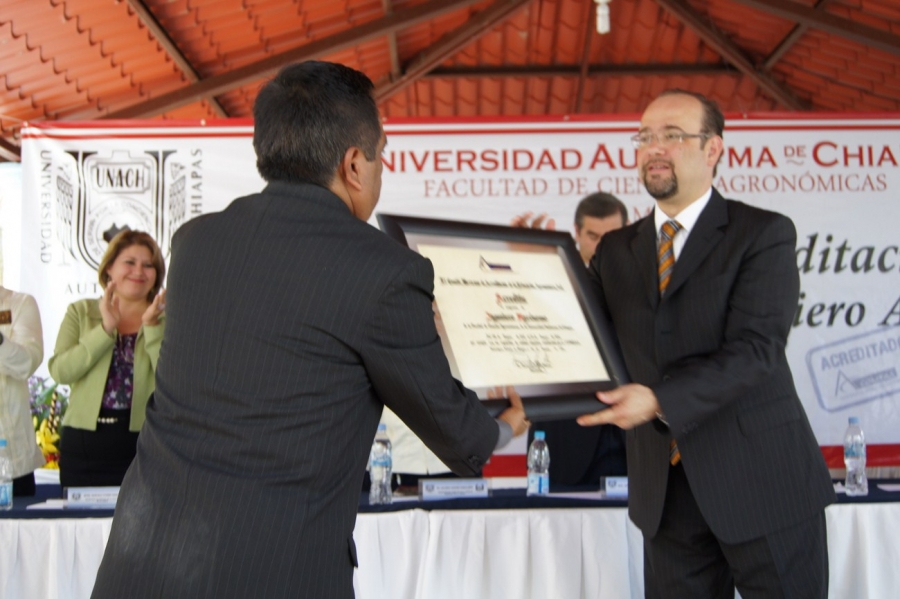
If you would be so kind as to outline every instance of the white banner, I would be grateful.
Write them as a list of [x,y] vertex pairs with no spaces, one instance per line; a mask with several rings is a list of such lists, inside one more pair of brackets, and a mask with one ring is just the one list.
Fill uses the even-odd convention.
[[[729,118],[725,134],[726,151],[714,182],[722,195],[789,215],[797,226],[801,294],[788,352],[796,384],[821,445],[840,446],[849,415],[859,416],[870,444],[870,465],[900,464],[900,244],[895,225],[900,178],[900,115],[877,117]],[[77,298],[100,295],[95,268],[103,249],[102,232],[126,225],[153,233],[168,256],[170,237],[180,224],[199,214],[222,209],[235,197],[255,192],[265,185],[256,172],[250,121],[188,122],[143,121],[119,123],[44,124],[23,130],[22,207],[4,207],[4,214],[22,218],[19,230],[3,225],[6,286],[33,293],[41,306],[48,357],[66,306]],[[600,189],[618,196],[628,207],[632,221],[650,212],[654,203],[640,184],[631,137],[638,121],[582,117],[520,120],[388,120],[380,212],[505,225],[522,211],[547,212],[562,230],[571,230],[575,207],[582,196]]]

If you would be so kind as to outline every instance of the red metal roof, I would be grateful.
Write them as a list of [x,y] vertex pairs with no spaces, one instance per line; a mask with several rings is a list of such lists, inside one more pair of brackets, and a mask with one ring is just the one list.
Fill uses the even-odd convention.
[[596,32],[593,0],[0,0],[0,156],[15,160],[22,121],[91,119],[134,116],[185,119],[249,116],[258,87],[282,64],[309,57],[340,62],[366,72],[375,82],[384,115],[388,117],[637,113],[661,90],[678,86],[709,95],[727,112],[802,110],[852,112],[900,112],[900,2],[889,0],[610,0],[611,32],[603,36]]

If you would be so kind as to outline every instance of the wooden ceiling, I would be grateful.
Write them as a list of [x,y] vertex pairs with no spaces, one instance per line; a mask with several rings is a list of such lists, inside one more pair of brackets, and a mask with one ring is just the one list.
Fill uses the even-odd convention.
[[258,87],[284,64],[313,58],[341,62],[365,72],[376,83],[378,100],[385,117],[447,117],[638,113],[661,90],[677,86],[706,94],[731,113],[783,111],[900,112],[900,0],[609,0],[610,33],[597,34],[595,0],[0,0],[0,160],[19,160],[19,134],[24,122],[146,118],[195,119],[249,117]]

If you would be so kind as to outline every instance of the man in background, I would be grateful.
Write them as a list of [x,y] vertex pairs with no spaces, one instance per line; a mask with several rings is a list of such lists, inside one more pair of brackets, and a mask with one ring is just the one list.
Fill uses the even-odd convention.
[[234,200],[223,212],[201,216],[185,224],[174,236],[167,296],[167,328],[159,360],[156,388],[138,444],[137,456],[123,483],[110,536],[92,597],[99,599],[295,598],[352,599],[352,578],[357,559],[352,536],[359,504],[361,479],[382,409],[386,404],[456,473],[476,477],[495,448],[527,427],[519,399],[495,422],[472,392],[453,379],[434,325],[432,309],[433,270],[430,262],[366,224],[380,196],[384,135],[370,80],[361,73],[336,63],[307,62],[286,67],[261,90],[254,107],[254,143],[258,170],[268,184],[261,193]]
[[[628,224],[627,206],[612,194],[597,191],[584,197],[578,204],[574,217],[574,238],[583,262],[587,266],[594,254],[598,244],[604,235],[610,231],[618,229]],[[511,226],[516,227],[555,229],[555,219],[549,218],[545,212],[536,216],[531,212],[526,212],[512,219]]]
[[800,292],[795,256],[796,229],[788,217],[723,198],[711,184],[723,148],[724,117],[715,104],[699,94],[676,90],[662,93],[643,113],[639,132],[631,139],[638,151],[638,165],[644,185],[657,202],[653,215],[604,236],[589,266],[601,306],[612,321],[632,383],[598,395],[610,408],[577,419],[581,425],[615,424],[625,429],[629,467],[629,516],[643,533],[645,597],[656,599],[733,599],[736,586],[744,599],[780,597],[826,599],[828,587],[828,563],[824,507],[834,501],[834,492],[824,460],[795,388],[785,351]]
[[[624,431],[615,425],[591,427],[580,427],[573,419],[541,422],[537,429],[544,430],[552,458],[551,483],[571,486],[598,485],[604,476],[627,476],[627,467]],[[626,206],[616,196],[603,192],[595,192],[583,198],[577,206],[574,219],[574,237],[583,262],[587,267],[602,237],[609,232],[624,227],[628,221]],[[523,213],[512,220],[511,226],[555,229],[555,221],[542,214],[533,217],[532,213]]]
[[43,346],[42,327],[37,303],[31,295],[12,291],[0,286],[0,438],[7,440],[7,451],[12,463],[13,487],[13,496],[33,496],[36,490],[34,470],[45,465],[45,459],[36,442],[27,381],[40,365],[43,358]]

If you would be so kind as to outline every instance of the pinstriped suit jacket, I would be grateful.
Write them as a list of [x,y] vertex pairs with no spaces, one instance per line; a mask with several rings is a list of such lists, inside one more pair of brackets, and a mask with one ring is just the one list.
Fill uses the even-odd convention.
[[260,194],[235,200],[225,211],[191,220],[176,234],[168,283],[166,333],[159,361],[156,393],[149,407],[136,458],[123,484],[109,541],[94,591],[93,598],[351,598],[355,553],[352,538],[365,464],[383,405],[389,405],[449,467],[461,475],[477,475],[494,448],[499,429],[474,396],[452,378],[433,323],[432,298],[433,273],[430,262],[353,217],[339,198],[320,186],[272,183]]
[[630,517],[648,538],[654,536],[659,526],[667,484],[669,441],[675,435],[687,478],[704,517],[717,537],[729,543],[745,541],[807,519],[835,499],[826,465],[797,394],[784,351],[797,304],[800,280],[795,263],[796,230],[788,217],[726,199],[713,189],[712,197],[691,232],[675,267],[664,299],[659,298],[656,268],[656,232],[652,216],[605,236],[590,266],[602,305],[611,318],[632,380],[654,390],[670,427],[655,420],[627,432]]

